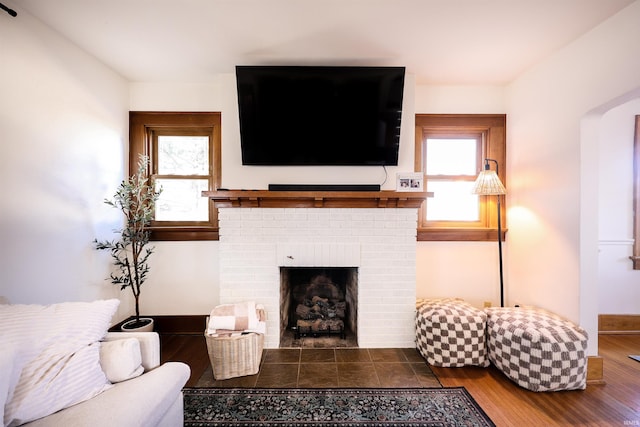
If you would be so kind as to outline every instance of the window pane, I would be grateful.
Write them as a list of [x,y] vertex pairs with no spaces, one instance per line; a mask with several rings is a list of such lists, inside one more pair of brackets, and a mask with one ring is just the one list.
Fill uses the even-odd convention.
[[432,198],[427,199],[427,212],[426,216],[428,221],[479,221],[479,211],[478,196],[470,193],[474,182],[462,181],[436,181],[432,180],[427,182],[427,191],[435,193]]
[[206,136],[158,136],[158,173],[162,175],[209,175],[209,155],[208,151],[209,147],[209,138]]
[[428,138],[426,145],[426,175],[476,175],[476,139],[450,139]]
[[208,221],[208,198],[201,196],[201,192],[208,190],[208,180],[204,179],[156,179],[156,188],[162,187],[162,192],[159,199],[156,204],[155,221]]

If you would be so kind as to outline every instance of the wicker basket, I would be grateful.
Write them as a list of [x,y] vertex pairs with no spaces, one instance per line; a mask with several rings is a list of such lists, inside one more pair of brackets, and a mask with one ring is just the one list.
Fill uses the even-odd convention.
[[258,373],[262,356],[264,337],[262,334],[252,333],[243,334],[238,336],[218,337],[208,336],[205,331],[206,341],[210,360],[212,367],[214,378],[220,380],[249,375],[254,375]]

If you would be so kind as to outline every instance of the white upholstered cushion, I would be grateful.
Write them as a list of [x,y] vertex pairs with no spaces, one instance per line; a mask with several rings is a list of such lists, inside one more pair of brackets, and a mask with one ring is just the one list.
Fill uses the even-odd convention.
[[147,372],[159,366],[160,366],[160,345],[159,334],[155,332],[108,332],[103,341],[111,341],[124,339],[135,338],[139,342],[142,364],[145,372]]
[[436,366],[455,367],[473,365],[486,367],[490,364],[486,351],[486,314],[460,299],[452,298],[442,299],[418,299],[416,305],[416,344],[419,351],[429,364]]
[[115,383],[127,380],[138,376],[142,374],[144,370],[142,364],[140,346],[139,341],[134,338],[129,338],[114,341],[102,342],[100,349],[100,363],[107,378],[111,383]]
[[17,379],[11,377],[15,375],[14,366],[15,352],[13,348],[9,346],[4,348],[0,352],[0,420],[4,420],[4,406],[8,396],[11,385],[17,383]]
[[89,302],[74,302],[46,305],[0,305],[0,347],[11,346],[15,349],[13,373],[18,382],[10,384],[4,409],[4,424],[12,426],[42,417],[95,396],[110,386],[99,363],[99,342],[106,333],[113,315],[119,304],[118,299]]
[[548,311],[533,307],[504,308],[494,307],[485,309],[487,313],[488,355],[493,364],[518,385],[533,391],[581,390],[586,388],[588,334],[584,329],[570,321]]
[[89,400],[28,424],[31,427],[77,427],[81,426],[98,427],[175,427],[183,425],[182,398],[181,391],[189,377],[190,371],[188,365],[180,362],[166,362],[161,366],[136,378],[113,385],[110,389]]

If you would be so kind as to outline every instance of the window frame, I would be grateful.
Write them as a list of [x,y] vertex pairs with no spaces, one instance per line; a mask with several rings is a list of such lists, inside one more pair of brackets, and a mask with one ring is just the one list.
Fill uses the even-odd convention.
[[633,252],[630,258],[633,266],[633,270],[640,270],[640,115],[635,115],[635,123],[633,161],[633,236],[634,240],[633,245]]
[[[499,166],[499,176],[506,187],[506,114],[415,114],[415,171],[425,174],[424,154],[426,137],[438,135],[458,136],[480,134],[482,138],[480,153],[476,167],[476,177],[483,167],[485,158],[490,158],[496,160]],[[495,196],[479,196],[480,222],[437,221],[426,222],[426,213],[428,199],[422,204],[419,212],[417,241],[497,241],[497,201]],[[502,231],[500,239],[504,240],[507,231],[506,222],[506,203],[504,199],[501,204]],[[428,177],[425,175],[425,184]]]
[[[178,133],[182,132],[186,135],[195,131],[208,134],[210,139],[209,162],[209,191],[216,191],[221,186],[221,113],[217,112],[150,112],[130,111],[129,172],[133,173],[132,168],[136,167],[138,156],[142,154],[148,156],[150,160],[148,173],[152,178],[156,175],[157,167],[157,148],[154,140],[156,132],[174,131]],[[149,229],[151,233],[150,239],[156,241],[182,241],[219,240],[218,212],[212,200],[208,200],[209,220],[205,221],[183,222],[153,222]]]

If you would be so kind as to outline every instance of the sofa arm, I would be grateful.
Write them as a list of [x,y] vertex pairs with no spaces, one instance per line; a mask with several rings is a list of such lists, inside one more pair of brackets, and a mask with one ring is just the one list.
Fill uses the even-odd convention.
[[183,404],[182,389],[190,377],[190,367],[182,362],[167,362],[158,368],[133,379],[119,383],[98,395],[79,404],[72,406],[26,425],[30,427],[66,427],[70,426],[79,427],[136,427],[183,426],[183,410],[175,411],[176,407],[181,409]]
[[144,368],[145,372],[152,370],[160,365],[160,342],[158,333],[154,332],[108,332],[103,341],[112,341],[122,339],[136,338],[139,341],[142,359],[142,365]]

